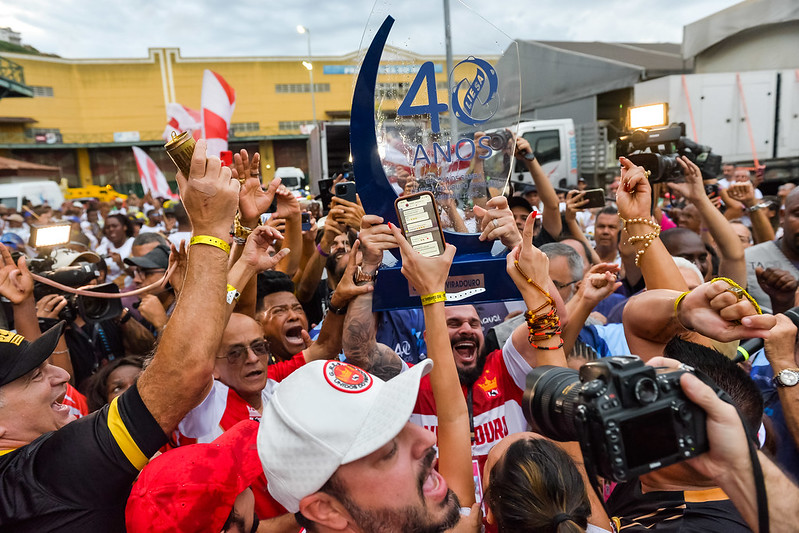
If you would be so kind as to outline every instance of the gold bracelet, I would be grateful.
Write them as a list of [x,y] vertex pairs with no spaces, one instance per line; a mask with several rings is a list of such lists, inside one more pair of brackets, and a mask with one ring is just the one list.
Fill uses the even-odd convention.
[[230,244],[223,240],[212,236],[204,235],[199,235],[191,237],[190,242],[190,246],[197,244],[204,244],[216,247],[222,250],[227,254],[229,254],[231,249]]
[[433,293],[426,295],[421,296],[421,302],[423,306],[431,305],[432,304],[446,301],[446,294],[443,290],[439,292]]
[[233,236],[242,239],[247,239],[251,233],[252,233],[253,229],[242,225],[240,221],[240,213],[237,213],[234,219],[234,227]]
[[713,283],[717,281],[723,281],[729,284],[733,287],[741,291],[741,295],[751,302],[754,307],[759,315],[763,314],[762,309],[753,297],[742,287],[730,278],[722,277],[716,277],[709,282]]
[[652,220],[640,217],[627,220],[620,217],[623,222],[623,227],[625,232],[629,233],[626,226],[631,223],[639,223],[646,224],[654,228],[654,231],[640,235],[631,235],[628,239],[628,244],[636,244],[642,242],[644,247],[636,252],[634,264],[640,267],[640,262],[643,256],[652,242],[659,237],[661,230],[661,226]]

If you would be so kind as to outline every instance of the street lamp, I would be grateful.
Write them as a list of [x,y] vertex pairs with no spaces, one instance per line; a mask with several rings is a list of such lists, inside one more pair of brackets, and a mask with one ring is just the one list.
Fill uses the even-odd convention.
[[296,29],[298,33],[307,35],[308,53],[308,60],[301,63],[308,70],[310,78],[310,89],[312,104],[313,126],[317,128],[317,124],[315,102],[315,89],[313,75],[312,53],[311,48],[311,39],[310,30],[302,25],[298,25]]

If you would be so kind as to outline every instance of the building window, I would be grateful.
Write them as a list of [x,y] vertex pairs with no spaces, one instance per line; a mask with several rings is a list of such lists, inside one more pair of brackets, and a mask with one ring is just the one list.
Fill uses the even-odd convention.
[[279,121],[279,130],[284,131],[296,131],[300,130],[301,125],[309,123],[307,121]]
[[[310,93],[310,86],[309,82],[304,84],[276,84],[275,89],[277,93]],[[330,83],[315,83],[314,86],[315,92],[330,92]]]
[[33,90],[33,97],[53,97],[54,95],[53,88],[46,86],[30,86]]
[[244,123],[232,123],[230,129],[231,134],[235,136],[248,136],[245,134],[249,133],[256,132],[260,130],[260,122],[246,122]]

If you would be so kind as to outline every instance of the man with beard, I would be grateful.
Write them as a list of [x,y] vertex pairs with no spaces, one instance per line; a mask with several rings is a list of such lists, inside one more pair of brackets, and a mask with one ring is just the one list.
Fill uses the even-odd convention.
[[454,526],[459,521],[459,501],[436,468],[435,434],[407,421],[416,400],[421,378],[431,370],[432,361],[427,360],[387,382],[351,365],[334,360],[312,362],[297,370],[283,381],[265,408],[256,441],[271,495],[290,512],[294,512],[298,522],[310,532],[357,531],[365,533],[394,532],[441,533]]
[[[542,354],[533,349],[528,341],[528,327],[524,322],[514,330],[503,348],[487,353],[479,315],[473,305],[447,306],[445,313],[452,351],[471,417],[473,458],[479,461],[481,471],[489,450],[506,435],[526,430],[527,424],[521,411],[521,401],[527,375],[537,363]],[[343,346],[347,361],[383,379],[390,379],[408,367],[391,348],[377,342],[375,338],[375,324],[371,310],[372,296],[368,293],[358,297],[350,304],[344,327]],[[368,215],[363,218],[359,239],[362,243],[363,259],[362,272],[370,274],[374,273],[384,250],[397,245],[389,226],[384,225],[380,217]],[[499,238],[505,246],[512,248],[521,243],[522,238],[516,227],[513,214],[503,199],[492,199],[483,217],[482,226],[488,238]],[[423,379],[418,399],[410,421],[435,432],[438,425],[437,412],[429,380]],[[556,290],[550,286],[550,294],[562,306],[561,300]]]

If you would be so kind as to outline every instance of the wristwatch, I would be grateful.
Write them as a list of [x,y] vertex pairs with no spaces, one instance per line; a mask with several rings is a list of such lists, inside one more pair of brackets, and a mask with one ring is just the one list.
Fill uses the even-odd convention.
[[375,281],[378,273],[378,269],[371,275],[364,272],[360,265],[357,269],[353,276],[353,280],[356,285],[362,285],[366,283]]
[[759,210],[766,208],[767,208],[771,205],[767,202],[761,202],[761,203],[748,207],[747,210],[748,212],[752,213]]
[[772,381],[776,386],[783,387],[791,387],[796,386],[799,382],[799,368],[788,368],[790,369],[785,369],[779,372],[773,377]]

